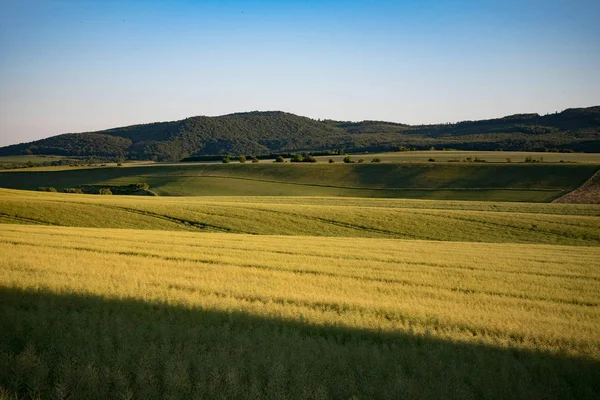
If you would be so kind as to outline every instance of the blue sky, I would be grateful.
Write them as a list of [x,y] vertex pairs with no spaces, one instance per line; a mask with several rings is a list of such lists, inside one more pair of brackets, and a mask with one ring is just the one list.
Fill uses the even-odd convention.
[[600,105],[600,1],[521,0],[483,1],[230,1],[226,0],[186,1],[81,0],[57,1],[0,0],[0,145],[23,142],[62,133],[95,130],[131,124],[180,119],[196,115],[215,115],[254,110],[281,110],[315,118],[347,120],[377,119],[416,124],[488,118],[523,112],[549,113],[567,108]]

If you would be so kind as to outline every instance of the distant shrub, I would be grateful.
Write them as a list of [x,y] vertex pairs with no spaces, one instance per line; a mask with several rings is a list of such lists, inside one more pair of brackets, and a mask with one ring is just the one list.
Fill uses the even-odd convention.
[[239,158],[239,162],[241,163],[245,163],[247,160],[245,155],[240,155]]
[[231,157],[227,156],[222,159],[222,163],[230,163],[230,158]]
[[509,163],[513,162],[512,161],[511,158],[506,158],[506,162]]
[[252,159],[252,163],[259,163],[259,159],[256,157],[255,157]]
[[67,188],[63,189],[64,194],[65,193],[81,194],[84,192],[81,189],[77,188]]
[[375,158],[373,158],[371,162],[374,163],[380,163],[381,161],[381,159],[377,157]]
[[102,195],[111,195],[113,194],[111,190],[108,188],[102,188],[99,190],[99,194]]
[[358,163],[364,163],[365,161],[365,159],[364,158],[360,158],[358,161]]
[[280,163],[284,163],[285,161],[283,157],[284,156],[279,155],[281,156],[277,156],[275,160],[275,162]]
[[530,156],[527,156],[525,160],[526,163],[534,163],[543,162],[543,157],[539,157],[541,158],[539,160],[534,158]]
[[303,158],[304,158],[302,154],[296,153],[298,154],[293,154],[290,161],[293,162],[303,162]]
[[317,163],[317,159],[311,155],[306,155],[308,156],[304,157],[303,162],[316,163]]
[[435,162],[435,159],[431,158],[429,158],[428,161],[431,162]]
[[117,162],[117,166],[119,166],[119,167],[123,165],[120,161],[118,164]]
[[433,146],[432,145],[429,149],[429,151],[435,151],[435,147]]
[[48,192],[57,192],[57,190],[53,187],[38,187],[37,191]]
[[346,156],[343,160],[344,163],[351,163],[353,162],[350,156]]
[[329,159],[328,163],[329,162],[331,164],[335,162],[333,159]]

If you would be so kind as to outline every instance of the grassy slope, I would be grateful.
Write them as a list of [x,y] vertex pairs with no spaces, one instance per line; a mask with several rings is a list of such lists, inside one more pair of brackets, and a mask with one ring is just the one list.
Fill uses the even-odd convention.
[[0,386],[24,396],[87,398],[124,397],[134,393],[136,398],[190,398],[194,397],[267,398],[595,398],[600,394],[600,342],[597,333],[600,328],[600,249],[592,247],[437,242],[365,239],[256,236],[2,225],[0,240]]
[[259,164],[224,164],[140,166],[133,168],[106,168],[58,171],[0,172],[0,187],[35,190],[39,186],[53,186],[59,189],[86,184],[125,184],[145,182],[159,195],[278,195],[388,197],[547,202],[577,188],[598,170],[598,165],[518,164],[434,164],[430,163],[390,164],[327,164],[303,165],[263,163]]
[[0,222],[92,227],[128,228],[232,232],[236,233],[427,239],[434,240],[536,243],[584,245],[600,245],[600,207],[594,206],[547,204],[485,203],[378,199],[268,198],[246,198],[192,197],[144,198],[140,197],[83,195],[5,190],[0,190]]

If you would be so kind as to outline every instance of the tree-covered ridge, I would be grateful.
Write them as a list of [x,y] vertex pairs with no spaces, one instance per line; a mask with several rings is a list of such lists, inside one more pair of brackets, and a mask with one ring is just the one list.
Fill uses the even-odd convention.
[[587,108],[569,109],[559,113],[541,116],[537,114],[519,114],[496,119],[476,121],[467,121],[451,124],[421,125],[414,126],[382,121],[349,122],[328,120],[320,121],[279,111],[238,113],[215,117],[197,116],[178,121],[143,124],[86,133],[64,134],[37,141],[0,148],[0,155],[45,154],[76,156],[87,156],[174,161],[190,156],[228,154],[245,154],[256,155],[302,151],[310,151],[344,149],[348,151],[385,151],[402,147],[423,149],[431,147],[471,150],[538,150],[549,149],[600,152],[600,106]]
[[76,156],[117,157],[124,157],[128,155],[128,150],[132,144],[132,140],[119,136],[113,136],[97,132],[83,133],[64,134],[28,143],[19,144],[0,148],[0,155],[13,155],[28,154],[51,155]]

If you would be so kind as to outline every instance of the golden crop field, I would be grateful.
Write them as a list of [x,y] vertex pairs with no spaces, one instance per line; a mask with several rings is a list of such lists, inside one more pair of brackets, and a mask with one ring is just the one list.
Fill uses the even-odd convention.
[[564,246],[532,244],[453,242],[372,238],[249,235],[244,234],[39,226],[0,224],[0,322],[0,384],[7,398],[17,393],[26,398],[316,398],[597,398],[600,390],[600,248],[593,246]]

